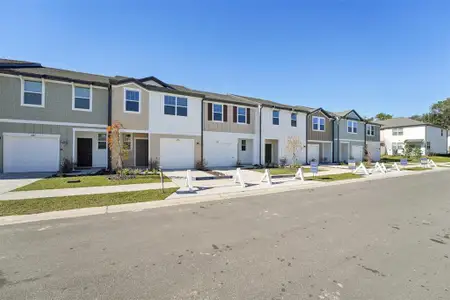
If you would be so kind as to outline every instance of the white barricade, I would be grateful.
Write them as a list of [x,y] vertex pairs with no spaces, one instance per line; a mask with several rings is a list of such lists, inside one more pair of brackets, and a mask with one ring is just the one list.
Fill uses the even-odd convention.
[[387,173],[387,169],[384,163],[381,163],[381,166],[385,173]]
[[236,169],[236,173],[233,179],[234,181],[234,183],[239,183],[243,189],[244,188],[246,187],[246,186],[242,177],[241,170],[242,169],[238,168]]
[[271,186],[272,186],[272,181],[270,171],[269,169],[265,169],[265,171],[262,177],[260,183],[261,181],[261,183],[265,181]]
[[401,171],[400,168],[396,162],[392,165],[391,169],[395,169],[397,171]]
[[377,161],[372,172],[372,174],[378,171],[379,171],[383,174],[385,174],[386,173],[384,169],[380,163],[378,162]]
[[187,170],[187,172],[185,186],[188,187],[189,191],[191,192],[193,191],[193,187],[192,178],[191,170]]
[[304,176],[302,167],[298,168],[298,169],[294,177],[294,180],[299,179],[302,181],[304,181]]
[[437,166],[433,160],[432,159],[428,159],[428,167],[432,168],[433,167],[437,167]]
[[369,173],[367,169],[363,163],[361,161],[360,165],[352,172],[355,174],[359,171],[362,171],[365,175],[369,175]]

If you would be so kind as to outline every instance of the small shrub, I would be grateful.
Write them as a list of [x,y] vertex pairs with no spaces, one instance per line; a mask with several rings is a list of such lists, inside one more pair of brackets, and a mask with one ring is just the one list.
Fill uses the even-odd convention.
[[74,163],[73,165],[72,161],[67,158],[64,158],[62,164],[61,162],[60,171],[62,173],[68,173],[73,171]]
[[207,161],[204,159],[200,160],[199,159],[196,163],[196,169],[199,170],[207,170]]
[[280,157],[279,164],[281,167],[285,167],[287,164],[287,159],[286,157],[282,157],[281,159]]
[[421,149],[416,147],[417,148],[414,148],[412,152],[412,156],[417,159],[420,159],[421,155],[422,157],[422,153]]
[[242,162],[238,159],[236,162],[236,167],[241,167],[242,166]]
[[149,163],[149,169],[152,170],[158,170],[160,167],[159,161],[158,159],[154,159],[150,158]]

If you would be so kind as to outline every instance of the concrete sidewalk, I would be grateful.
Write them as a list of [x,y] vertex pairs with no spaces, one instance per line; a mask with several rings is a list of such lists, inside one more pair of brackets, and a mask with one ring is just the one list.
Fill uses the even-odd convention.
[[[108,186],[86,187],[59,189],[36,190],[32,191],[10,192],[0,195],[0,201],[11,200],[18,200],[38,198],[61,197],[68,196],[102,194],[122,192],[128,192],[148,190],[155,189],[161,189],[161,183],[146,183],[144,184],[136,184],[124,185]],[[172,188],[179,186],[172,182],[165,182],[164,185],[165,188]]]

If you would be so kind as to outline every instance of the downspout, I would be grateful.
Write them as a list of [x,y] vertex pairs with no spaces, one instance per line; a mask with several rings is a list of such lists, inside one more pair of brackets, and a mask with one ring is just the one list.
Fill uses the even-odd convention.
[[260,104],[258,105],[259,113],[259,134],[260,146],[259,161],[259,165],[262,165],[262,149],[263,145],[262,138],[262,105]]
[[306,143],[305,147],[306,155],[305,154],[306,159],[305,163],[308,164],[308,140],[309,130],[309,126],[310,118],[309,120],[310,114],[309,112],[306,117],[306,127],[305,125],[306,131]]
[[334,163],[336,162],[335,157],[335,147],[336,147],[334,142],[335,132],[334,123],[334,119],[330,122],[332,122],[332,145],[331,143],[332,151],[332,155],[331,162]]
[[428,154],[427,149],[428,151],[427,146],[428,142],[427,137],[427,131],[428,127],[429,126],[425,125],[425,139],[424,144],[425,142],[424,149],[424,156],[427,156]]
[[336,140],[337,154],[337,163],[340,163],[340,119],[339,117],[335,119],[336,124],[337,136]]
[[204,157],[204,152],[203,147],[204,147],[203,143],[204,137],[204,98],[202,98],[201,103],[201,142],[200,140],[201,146],[201,158],[200,156],[201,161],[201,165],[203,165]]
[[363,158],[363,162],[364,160],[365,155],[366,157],[366,150],[368,154],[367,147],[367,125],[368,123],[366,122],[368,121],[364,122],[364,145],[363,150],[364,148]]
[[[111,126],[112,124],[112,86],[110,83],[108,86],[108,118],[107,123],[108,121],[108,126]],[[112,166],[112,158],[111,151],[109,147],[107,147],[107,152],[108,160],[107,167],[108,165],[108,170],[111,170]]]

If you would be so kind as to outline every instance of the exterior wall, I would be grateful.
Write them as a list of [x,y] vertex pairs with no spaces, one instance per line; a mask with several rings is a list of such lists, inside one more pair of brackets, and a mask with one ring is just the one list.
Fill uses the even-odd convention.
[[123,165],[124,167],[128,167],[128,168],[137,166],[136,165],[135,162],[135,158],[136,152],[135,154],[136,140],[134,139],[139,138],[144,138],[142,139],[148,138],[148,134],[138,133],[125,133],[121,135],[122,140],[124,134],[131,134],[132,142],[132,147],[127,156],[125,160],[124,158]]
[[[201,128],[202,117],[201,110],[202,112],[201,102],[202,102],[201,98],[187,96],[183,96],[167,93],[150,91],[150,119],[147,119],[147,125],[151,133],[175,135],[201,135],[202,127]],[[166,95],[180,97],[184,97],[188,99],[188,113],[187,117],[184,116],[164,115],[164,96]]]
[[[388,155],[393,155],[392,143],[400,143],[404,144],[404,141],[408,139],[421,139],[425,140],[426,137],[425,126],[416,126],[414,127],[403,127],[403,136],[392,136],[392,128],[382,130],[383,141],[385,145],[385,150]],[[425,152],[425,147],[422,147],[422,151]],[[402,151],[399,152],[402,153]]]
[[[339,121],[339,139],[342,140],[351,140],[364,141],[366,132],[365,123],[360,121],[356,121],[358,122],[357,134],[347,132],[347,119],[342,119],[340,120]],[[337,132],[337,129],[334,131]],[[334,138],[336,139],[336,135]],[[337,122],[334,123],[337,124]],[[336,124],[335,127],[337,127]]]
[[[372,141],[379,142],[380,140],[380,126],[374,125],[375,134],[374,136],[368,135],[367,134],[367,127],[366,130],[366,141]],[[369,125],[368,123],[367,125]]]
[[108,118],[108,90],[104,88],[100,88],[92,87],[92,111],[82,111],[72,110],[72,85],[69,83],[58,83],[45,81],[45,107],[37,107],[21,106],[22,91],[20,78],[12,77],[7,77],[0,75],[0,101],[1,105],[0,114],[0,119],[14,119],[40,121],[63,122],[97,124],[107,124]]
[[[258,150],[255,135],[251,134],[231,133],[208,131],[203,132],[203,157],[206,161],[208,167],[221,167],[236,166],[238,159],[241,160],[239,155],[243,155],[245,156],[250,155],[250,162],[245,162],[241,161],[241,163],[259,164]],[[251,147],[249,142],[247,142],[247,152],[252,152],[249,154],[247,153],[239,153],[240,147],[239,139],[252,140]]]
[[[319,145],[319,163],[331,163],[333,160],[332,155],[333,157],[333,146],[331,142],[320,142],[308,141],[308,146],[312,144],[313,145]],[[311,158],[308,157],[309,162]]]
[[100,167],[105,168],[108,164],[107,149],[98,149],[98,134],[101,133],[106,133],[106,131],[100,132],[78,132],[78,130],[75,134],[75,159],[72,161],[76,162],[77,160],[77,138],[91,138],[92,140],[92,167]]
[[375,162],[378,162],[380,159],[381,153],[381,149],[380,142],[372,141],[367,141],[367,150],[370,154],[371,160]]
[[430,142],[430,149],[426,152],[430,153],[445,154],[447,153],[447,138],[448,134],[447,130],[443,129],[443,134],[441,137],[441,128],[439,128],[431,126],[427,126],[426,132],[426,136],[427,142]]
[[[289,137],[298,137],[302,146],[297,155],[298,162],[302,164],[306,162],[306,113],[297,113],[297,127],[291,127],[291,110],[280,110],[280,120],[279,125],[272,125],[272,108],[263,107],[261,111],[262,117],[262,137],[263,141],[268,140],[277,140],[276,147],[278,148],[273,152],[277,154],[277,159],[276,163],[278,163],[280,158],[286,157],[288,164],[292,164],[292,154],[289,154],[286,148]],[[265,152],[264,145],[262,145],[261,156],[262,163],[264,163]]]
[[[148,130],[149,122],[149,92],[137,85],[132,83],[122,86],[112,87],[112,122],[119,121],[125,129],[134,130]],[[124,105],[125,97],[124,92],[126,88],[140,91],[140,113],[124,112]]]
[[[236,105],[225,103],[208,101],[204,101],[203,106],[203,130],[207,131],[224,132],[238,133],[242,133],[255,134],[255,125],[257,113],[257,108],[250,107],[250,124],[246,124],[236,123],[233,122],[233,106],[237,106]],[[228,106],[227,113],[227,122],[213,121],[208,120],[208,103],[224,104]],[[239,106],[247,108],[247,106],[243,106]]]
[[[307,137],[308,141],[311,140],[318,141],[316,140],[325,141],[332,141],[333,137],[333,120],[328,118],[323,112],[319,111],[318,111],[313,114],[308,116],[307,120],[308,124],[307,126],[308,128],[308,135]],[[325,131],[314,131],[313,128],[313,124],[312,122],[313,116],[321,117],[325,118]]]
[[0,123],[0,138],[1,136],[0,145],[0,172],[3,172],[3,133],[17,133],[52,134],[56,134],[60,135],[60,163],[66,158],[73,162],[72,153],[72,148],[73,128],[68,126],[42,125],[30,124],[8,123]]
[[186,135],[164,134],[157,134],[151,133],[149,143],[149,155],[152,160],[156,160],[160,161],[160,140],[163,138],[187,139],[194,139],[195,148],[194,151],[194,164],[201,160],[201,137],[196,135]]
[[346,118],[354,120],[360,120],[360,119],[354,112],[350,112],[346,117]]

